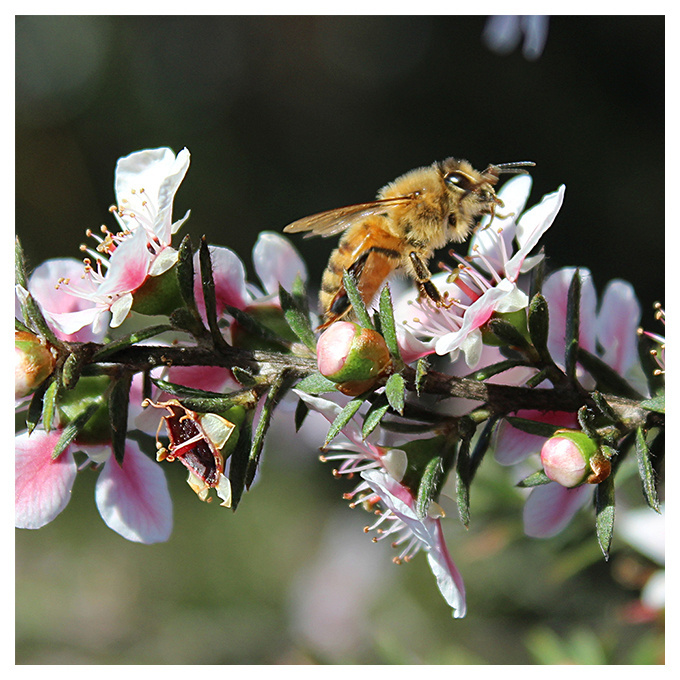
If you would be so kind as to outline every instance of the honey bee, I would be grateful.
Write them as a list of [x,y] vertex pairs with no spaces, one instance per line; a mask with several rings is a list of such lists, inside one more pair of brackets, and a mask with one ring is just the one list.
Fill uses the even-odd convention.
[[318,213],[293,222],[284,228],[286,233],[311,232],[305,236],[319,235],[326,237],[343,232],[338,247],[332,252],[321,282],[320,303],[324,313],[324,323],[316,330],[323,330],[335,321],[352,318],[351,304],[343,284],[343,272],[347,271],[354,276],[363,301],[368,306],[387,277],[395,271],[403,271],[414,280],[421,294],[427,296],[438,306],[446,303],[432,282],[428,264],[435,251],[449,243],[465,241],[482,215],[494,215],[496,208],[504,206],[493,189],[502,173],[524,173],[534,162],[520,162],[492,165],[482,172],[475,170],[467,160],[449,159],[409,171],[378,191],[377,200]]

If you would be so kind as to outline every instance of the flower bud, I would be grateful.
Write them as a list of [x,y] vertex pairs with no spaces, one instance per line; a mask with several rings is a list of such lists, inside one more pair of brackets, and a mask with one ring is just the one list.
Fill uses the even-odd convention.
[[24,398],[35,391],[53,371],[56,361],[52,347],[47,343],[31,333],[23,331],[15,331],[15,399]]
[[541,451],[541,459],[546,475],[552,480],[568,488],[576,487],[589,480],[594,471],[590,461],[594,459],[600,459],[597,444],[582,432],[569,430],[558,430],[553,437],[549,438],[544,444]]
[[354,323],[341,321],[332,324],[320,337],[317,344],[317,363],[320,373],[332,381],[340,384],[338,388],[346,394],[359,394],[374,385],[378,378],[385,374],[392,364],[391,357],[384,338],[374,330],[364,328]]

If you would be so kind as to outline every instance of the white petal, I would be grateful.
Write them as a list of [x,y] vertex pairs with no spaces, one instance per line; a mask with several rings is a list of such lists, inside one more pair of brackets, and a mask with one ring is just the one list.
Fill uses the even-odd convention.
[[277,233],[265,231],[260,233],[253,250],[253,264],[256,272],[268,294],[278,296],[279,284],[289,292],[297,276],[300,276],[303,281],[307,281],[307,272],[305,263],[290,241]]
[[122,469],[113,455],[104,466],[97,481],[95,492],[96,505],[105,523],[112,529],[128,540],[147,544],[166,541],[172,532],[172,504],[164,472],[159,465],[143,454],[136,443],[128,440]]

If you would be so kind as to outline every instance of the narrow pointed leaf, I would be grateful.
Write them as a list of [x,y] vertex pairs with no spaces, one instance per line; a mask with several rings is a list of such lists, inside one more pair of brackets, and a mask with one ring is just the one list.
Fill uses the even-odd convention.
[[488,326],[492,333],[504,343],[512,347],[516,347],[522,349],[530,347],[529,342],[515,326],[506,320],[498,318],[499,319],[492,319],[488,322]]
[[215,288],[211,257],[206,239],[202,236],[199,252],[199,257],[202,287],[205,305],[205,312],[211,336],[216,347],[221,348],[227,348],[228,344],[222,335],[218,325],[217,316]]
[[421,520],[426,518],[428,510],[432,501],[438,498],[444,474],[443,460],[441,456],[434,456],[426,466],[418,489],[416,501],[416,513]]
[[306,402],[299,398],[296,408],[294,416],[294,421],[296,433],[300,429],[309,412],[309,407]]
[[579,347],[577,350],[577,360],[593,377],[597,382],[599,390],[619,396],[638,400],[642,398],[642,395],[629,385],[629,383],[612,368],[598,357],[584,349]]
[[517,486],[521,488],[529,488],[550,483],[552,481],[546,474],[543,470],[539,470],[520,481]]
[[506,419],[508,423],[517,429],[532,434],[543,437],[552,437],[557,430],[563,429],[563,426],[558,426],[547,423],[535,421],[513,416],[508,416]]
[[375,429],[380,422],[390,406],[388,402],[385,394],[380,394],[371,405],[365,417],[362,429],[362,436],[365,438]]
[[54,425],[54,421],[57,405],[57,398],[59,387],[59,381],[55,379],[50,383],[45,392],[42,404],[42,415],[43,429],[49,433]]
[[574,379],[576,374],[576,363],[579,345],[580,307],[581,285],[580,276],[580,272],[577,268],[571,280],[568,292],[565,339],[565,373],[569,378]]
[[109,357],[116,352],[122,350],[165,332],[173,330],[173,326],[166,324],[160,324],[136,331],[108,343],[101,349],[92,356],[91,362],[100,362]]
[[467,528],[470,522],[470,512],[469,508],[470,500],[470,460],[469,456],[470,444],[469,440],[462,440],[459,448],[456,467],[456,498],[459,516],[462,523]]
[[598,542],[606,560],[609,560],[609,554],[613,533],[615,510],[614,476],[611,475],[597,485],[595,494],[596,516],[596,529]]
[[342,429],[354,416],[364,402],[364,398],[361,395],[346,404],[330,426],[324,444],[324,448],[339,434]]
[[547,347],[549,327],[549,313],[547,301],[542,294],[538,293],[531,300],[528,312],[528,328],[532,343],[542,359],[552,361]]
[[363,328],[374,329],[374,326],[367,311],[366,307],[362,299],[354,276],[349,272],[346,269],[343,274],[343,285],[352,306],[358,322]]
[[32,397],[27,411],[26,422],[28,433],[30,434],[41,420],[44,406],[44,400],[47,389],[50,387],[53,381],[47,380],[41,384]]
[[113,384],[109,400],[109,420],[111,428],[112,444],[114,455],[117,461],[122,465],[125,452],[125,443],[127,432],[128,413],[129,403],[129,393],[133,374],[130,372],[126,372],[117,380]]
[[54,461],[62,453],[84,428],[102,404],[104,398],[103,397],[92,402],[69,423],[64,429],[56,445],[51,457]]
[[660,506],[656,486],[655,475],[651,460],[651,453],[645,439],[645,435],[642,429],[638,428],[636,434],[636,451],[639,474],[641,479],[643,492],[646,502],[651,508],[660,513]]
[[279,296],[283,312],[286,320],[291,329],[300,340],[304,344],[314,352],[316,348],[316,338],[310,322],[309,316],[299,305],[296,299],[281,286],[279,286]]
[[489,365],[466,376],[467,378],[475,380],[482,381],[516,367],[521,366],[526,366],[527,362],[523,360],[512,359],[508,359],[503,361]]
[[420,396],[429,367],[429,363],[426,358],[422,357],[423,358],[418,359],[416,366],[415,385],[417,395]]
[[246,420],[240,429],[238,438],[230,459],[229,478],[232,490],[232,510],[235,511],[242,497],[245,487],[246,472],[252,445],[252,433],[253,411],[249,411],[246,417]]
[[178,258],[176,267],[177,279],[181,297],[185,305],[195,317],[198,316],[198,311],[195,298],[194,282],[195,277],[193,249],[190,237],[187,235],[183,239],[178,250]]
[[652,411],[665,414],[665,395],[662,394],[652,398],[641,401],[639,405],[646,410]]
[[229,305],[225,305],[225,311],[232,316],[239,325],[250,334],[254,335],[263,340],[281,345],[281,350],[289,345],[288,341],[263,324],[250,314],[235,307]]
[[385,388],[385,393],[390,406],[396,411],[403,415],[405,394],[405,382],[402,376],[398,373],[393,373],[387,381]]
[[19,238],[15,236],[15,284],[21,286],[26,290],[28,287],[26,271],[25,259],[22,247]]
[[296,388],[309,394],[314,395],[336,391],[336,383],[334,383],[317,371],[315,371],[306,377],[297,384]]
[[255,476],[264,444],[265,436],[269,427],[275,409],[281,399],[292,383],[292,379],[291,374],[284,370],[279,374],[271,385],[268,392],[263,405],[258,423],[254,433],[246,472],[245,482],[247,490],[250,486]]
[[386,284],[383,288],[380,296],[379,305],[379,314],[381,331],[391,355],[397,366],[398,371],[403,365],[403,363],[398,345],[393,307],[389,286]]

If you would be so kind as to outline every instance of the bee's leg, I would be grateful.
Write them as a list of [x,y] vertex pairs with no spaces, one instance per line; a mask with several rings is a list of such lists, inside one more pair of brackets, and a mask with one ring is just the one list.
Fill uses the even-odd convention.
[[415,281],[421,295],[428,297],[433,302],[438,306],[448,307],[447,301],[442,296],[431,280],[431,274],[428,268],[415,251],[410,251],[409,257],[413,270]]

